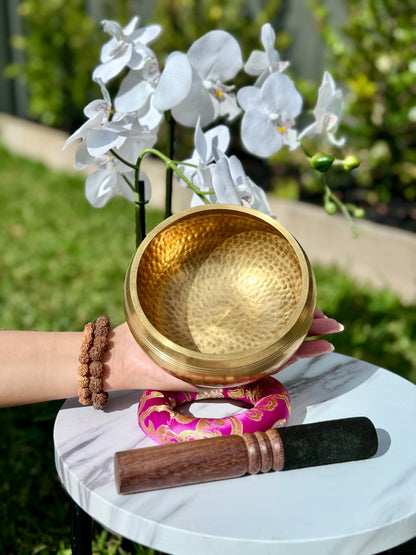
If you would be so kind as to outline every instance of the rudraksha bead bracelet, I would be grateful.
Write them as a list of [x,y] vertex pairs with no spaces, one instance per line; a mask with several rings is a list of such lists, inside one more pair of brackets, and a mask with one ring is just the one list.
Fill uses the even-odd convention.
[[100,316],[94,323],[90,322],[85,325],[79,358],[78,372],[79,376],[78,382],[79,386],[78,392],[79,398],[79,402],[84,405],[88,405],[92,402],[95,409],[103,410],[108,398],[108,393],[104,391],[103,379],[104,369],[102,360],[107,349],[110,329],[110,323],[108,317],[104,316]]

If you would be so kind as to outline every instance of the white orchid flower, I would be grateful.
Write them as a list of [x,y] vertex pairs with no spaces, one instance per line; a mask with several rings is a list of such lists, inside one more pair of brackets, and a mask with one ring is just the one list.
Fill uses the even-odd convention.
[[[108,153],[93,160],[99,168],[87,177],[85,184],[85,192],[87,200],[96,208],[101,208],[113,197],[117,195],[121,195],[131,202],[135,202],[135,195],[133,190],[135,171],[116,158],[112,153]],[[139,141],[128,141],[117,153],[127,160],[136,160],[138,155],[145,147],[144,143]],[[151,193],[151,188],[148,176],[141,169],[139,178],[145,182],[145,199],[150,201]]]
[[[209,191],[213,191],[213,172],[215,165],[211,164],[207,166],[201,166],[194,172],[191,180],[194,185],[200,192],[204,193],[208,193]],[[190,204],[191,207],[199,206],[205,204],[202,199],[198,194],[194,193],[191,199]],[[214,193],[210,194],[205,194],[204,197],[206,199],[211,203],[215,203],[217,201],[216,197]]]
[[[225,151],[228,147],[230,139],[230,132],[228,127],[224,125],[219,125],[211,129],[204,133],[201,128],[199,118],[195,127],[194,140],[195,148],[192,154],[191,158],[184,160],[182,164],[178,166],[183,173],[193,184],[197,188],[204,193],[213,190],[212,181],[212,172],[214,168],[212,164],[214,160],[214,151],[218,149]],[[204,203],[196,193],[191,200],[191,207]],[[211,202],[216,202],[216,198],[212,195],[207,195],[207,199]],[[179,183],[185,187],[188,185],[180,178]]]
[[335,83],[329,72],[325,71],[322,83],[319,89],[317,103],[314,110],[315,122],[301,132],[299,139],[309,136],[313,136],[318,134],[327,133],[329,139],[331,143],[337,146],[342,146],[345,142],[345,138],[337,139],[334,136],[337,131],[342,115],[342,109],[343,95],[341,89],[336,89]]
[[[93,101],[85,108],[84,113],[89,119],[73,134],[67,140],[64,147],[76,140],[81,140],[76,155],[76,169],[82,169],[92,163],[97,164],[98,169],[87,177],[85,187],[86,197],[91,204],[98,208],[103,206],[115,195],[120,194],[129,200],[134,202],[134,193],[126,181],[125,176],[133,185],[134,179],[134,170],[110,153],[110,149],[118,153],[122,158],[131,163],[135,163],[139,155],[144,149],[152,147],[157,139],[156,132],[140,125],[137,113],[124,114],[115,113],[112,121],[109,121],[111,110],[111,101],[107,90],[101,81],[103,99]],[[147,194],[150,199],[150,184],[146,175],[140,171],[140,176],[147,184]]]
[[146,126],[141,125],[138,113],[121,114],[116,114],[117,119],[117,123],[120,129],[120,134],[129,139],[124,142],[122,146],[116,149],[123,158],[132,162],[135,162],[140,153],[145,149],[153,147],[157,140],[157,129],[150,129]]
[[154,96],[157,84],[160,76],[160,72],[157,58],[151,52],[142,69],[138,70],[130,70],[126,77],[122,81],[114,102],[115,109],[119,112],[128,113],[135,113],[139,122],[142,127],[152,130],[156,130],[162,121],[164,113],[156,108],[154,102]]
[[163,72],[157,85],[155,93],[155,105],[163,112],[171,109],[176,105],[183,101],[192,86],[192,68],[188,60],[187,55],[181,52],[175,51],[168,55]]
[[246,206],[260,211],[270,215],[270,207],[265,192],[252,181],[245,173],[242,165],[240,161],[235,155],[228,157],[223,153],[218,151],[216,155],[216,163],[212,178],[212,182],[216,197],[217,202]]
[[135,151],[135,157],[128,156],[124,158],[134,163],[138,155],[143,149],[152,147],[157,142],[156,127],[161,115],[157,111],[157,117],[146,123],[152,123],[152,128],[143,124],[145,120],[150,118],[149,114],[151,111],[146,105],[141,112],[134,112],[127,114],[116,112],[111,121],[109,120],[112,109],[111,100],[105,85],[100,81],[103,96],[103,100],[93,100],[84,110],[85,115],[89,118],[82,126],[67,139],[64,149],[72,142],[81,139],[76,155],[76,169],[82,169],[106,155],[112,149],[119,150],[123,147],[130,152]]
[[67,139],[64,145],[64,149],[73,142],[80,139],[85,139],[92,129],[98,129],[101,125],[106,123],[109,121],[112,105],[110,96],[106,88],[102,82],[99,82],[102,92],[103,98],[94,100],[87,105],[84,109],[84,113],[88,119],[84,124]]
[[163,113],[158,110],[154,105],[154,95],[155,87],[153,82],[145,77],[142,71],[130,71],[126,77],[122,82],[118,93],[114,102],[116,110],[122,113],[134,113],[141,126],[150,130],[156,130],[160,124],[163,118]]
[[[141,70],[130,70],[126,77],[122,80],[117,94],[114,100],[114,105],[116,110],[123,113],[136,112],[142,112],[149,109],[150,104],[155,111],[151,98],[154,94],[157,83],[160,76],[160,72],[157,59],[152,52]],[[163,115],[159,110],[158,112],[159,116],[158,119],[160,124]]]
[[280,72],[284,71],[289,65],[289,61],[281,61],[279,52],[274,47],[276,40],[276,35],[270,23],[267,23],[262,26],[261,33],[261,41],[264,47],[264,51],[254,50],[250,55],[244,67],[246,73],[253,76],[257,76],[257,79],[255,83],[256,86],[261,86],[268,75],[277,71]]
[[240,47],[237,41],[226,31],[216,30],[207,33],[193,43],[186,55],[179,52],[174,52],[168,57],[155,94],[155,105],[162,111],[170,109],[175,120],[185,126],[195,126],[199,116],[202,128],[216,120],[220,116],[224,116],[231,122],[240,112],[232,87],[224,84],[234,78],[243,65]]
[[84,124],[67,139],[64,145],[64,149],[70,144],[75,141],[81,139],[81,143],[76,154],[76,161],[77,169],[81,169],[91,163],[95,157],[103,155],[112,148],[120,148],[126,141],[127,137],[121,134],[123,130],[122,126],[115,121],[113,122],[109,121],[112,106],[109,94],[104,84],[100,82],[103,98],[99,100],[94,100],[85,107],[84,112],[88,119]]
[[[216,148],[224,152],[228,148],[230,140],[230,132],[228,127],[224,125],[219,125],[211,129],[204,133],[201,128],[199,117],[195,126],[194,141],[195,148],[190,159],[184,160],[184,163],[196,166],[201,165],[206,166],[214,160],[214,152]],[[186,166],[180,166],[183,171],[188,171]],[[189,170],[193,170],[192,166]]]
[[[112,162],[108,159],[106,163],[100,164],[99,168],[88,176],[85,183],[85,194],[88,201],[94,208],[102,208],[113,197],[119,194],[123,196],[131,202],[134,202],[135,196],[133,191],[124,179],[122,175],[113,166]],[[134,171],[125,173],[132,181],[134,178]]]
[[296,118],[300,113],[303,101],[292,80],[284,74],[279,72],[274,72],[266,78],[261,88],[253,86],[244,87],[238,92],[237,99],[245,112],[242,119],[241,128],[241,140],[248,151],[260,157],[267,158],[280,150],[285,143],[291,151],[299,146],[296,130],[292,129]]
[[142,69],[148,59],[152,54],[147,45],[153,41],[161,33],[161,27],[158,25],[152,25],[137,29],[136,28],[139,23],[139,18],[135,15],[124,29],[116,21],[102,20],[103,30],[113,37],[102,47],[100,59],[102,63],[93,71],[93,80],[101,79],[105,83],[117,75],[126,67],[136,70]]
[[77,131],[67,139],[64,148],[74,140],[81,139],[76,155],[76,165],[77,169],[81,169],[94,161],[95,158],[104,155],[111,149],[117,149],[123,146],[127,139],[127,135],[123,126],[116,122],[108,122],[102,121],[98,113],[95,117],[89,120]]
[[[105,157],[108,158],[106,162],[103,160],[98,169],[87,177],[85,184],[85,195],[90,204],[96,208],[102,208],[112,198],[117,195],[121,195],[131,202],[135,202],[135,195],[129,184],[125,180],[126,177],[130,183],[134,183],[134,171],[129,171],[120,173],[110,157]],[[148,178],[144,172],[140,172],[140,179],[145,180],[145,196],[146,200],[150,200],[150,183]]]

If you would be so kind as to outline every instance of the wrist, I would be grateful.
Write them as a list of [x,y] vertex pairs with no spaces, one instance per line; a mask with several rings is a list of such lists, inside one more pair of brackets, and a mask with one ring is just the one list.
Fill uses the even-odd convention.
[[106,391],[111,391],[126,390],[131,388],[128,378],[128,374],[125,370],[126,337],[126,333],[129,332],[126,322],[110,330],[107,351],[103,359],[105,370],[104,380]]

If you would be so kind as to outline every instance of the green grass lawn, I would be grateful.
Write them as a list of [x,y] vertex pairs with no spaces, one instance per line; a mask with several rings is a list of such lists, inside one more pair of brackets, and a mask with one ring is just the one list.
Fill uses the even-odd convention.
[[[122,297],[124,275],[134,248],[133,206],[121,198],[116,198],[101,210],[93,209],[84,198],[82,177],[50,172],[43,165],[12,156],[0,146],[0,211],[1,217],[0,250],[2,258],[0,278],[0,329],[81,330],[85,323],[103,313],[108,314],[113,326],[124,320]],[[0,461],[1,482],[0,523],[0,554],[69,554],[70,522],[70,503],[57,478],[53,458],[52,429],[55,415],[61,403],[57,402],[0,410],[0,431],[4,454]],[[315,268],[318,287],[318,305],[328,314],[344,323],[346,331],[331,338],[338,352],[361,358],[396,371],[406,378],[416,382],[416,307],[404,307],[393,293],[360,286],[336,269]],[[145,548],[133,545],[105,532],[98,525],[95,530],[94,554],[155,553]],[[151,228],[162,217],[157,212],[149,212],[148,224]],[[414,543],[398,549],[403,553],[414,547]]]

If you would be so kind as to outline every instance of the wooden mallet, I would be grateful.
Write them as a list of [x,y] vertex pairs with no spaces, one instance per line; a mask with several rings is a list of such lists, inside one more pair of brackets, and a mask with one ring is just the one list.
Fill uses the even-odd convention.
[[124,494],[231,478],[262,472],[298,469],[306,467],[365,459],[374,455],[378,448],[378,438],[374,425],[367,417],[355,417],[309,424],[292,426],[260,432],[218,437],[117,452],[114,459],[116,484],[118,492]]

